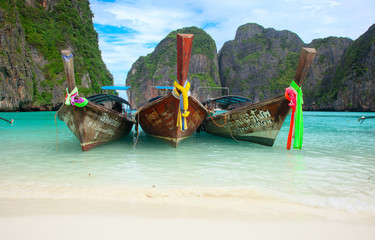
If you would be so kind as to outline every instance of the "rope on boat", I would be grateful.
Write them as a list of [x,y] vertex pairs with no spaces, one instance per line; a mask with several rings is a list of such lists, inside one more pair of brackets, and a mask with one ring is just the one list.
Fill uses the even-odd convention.
[[[137,121],[135,128],[136,133],[137,132],[136,138],[134,143],[133,146],[134,147],[137,145],[139,137],[139,125]],[[133,133],[133,140],[134,138],[134,131]],[[138,118],[139,120],[139,115]]]
[[211,113],[210,112],[208,113],[211,119],[216,126],[220,127],[220,128],[225,126],[227,123],[227,119],[226,116],[228,115],[224,115],[224,121],[223,125],[220,125],[217,123],[215,121],[212,117]]
[[[242,143],[240,141],[236,139],[233,135],[232,128],[229,126],[230,133],[232,138],[233,139],[239,143]],[[228,112],[228,119],[230,119],[230,112]]]
[[[223,125],[220,125],[217,123],[215,121],[212,117],[211,113],[208,113],[212,121],[216,126],[220,127],[220,128],[225,126],[228,122],[228,119],[230,119],[230,113],[228,110],[227,114],[224,115],[224,121]],[[233,134],[231,127],[229,125],[229,129],[232,139],[233,139],[238,142],[241,143],[241,142],[234,137]]]
[[[189,80],[185,82],[184,86],[181,86],[176,80],[174,83],[174,88],[172,92],[175,97],[180,99],[180,105],[177,118],[177,122],[176,126],[180,126],[180,129],[183,131],[187,129],[188,129],[187,121],[187,117],[188,117],[190,113],[188,110],[188,98],[190,95],[190,85]],[[181,93],[180,95],[177,90],[177,89],[182,92]]]
[[[220,125],[217,123],[215,121],[212,117],[211,113],[208,113],[212,121],[216,126],[220,127],[220,128],[225,126],[228,122],[228,121],[230,118],[230,113],[228,110],[227,114],[224,115],[224,121],[223,125]],[[238,143],[242,143],[234,137],[233,134],[231,127],[229,125],[229,129],[231,136],[231,138],[238,142]]]
[[[144,107],[142,106],[139,110],[138,108],[137,120],[134,119],[134,120],[136,123],[135,127],[135,131],[134,131],[133,132],[133,142],[135,138],[135,141],[133,145],[134,148],[137,145],[139,137],[139,114],[140,110]],[[136,139],[134,136],[136,130],[137,132],[137,134]]]
[[58,112],[56,112],[54,116],[55,120],[56,132],[56,153],[58,150],[58,132],[57,121],[56,117]]
[[[135,130],[134,128],[133,135],[133,143],[135,140]],[[134,124],[135,128],[137,127],[135,126]],[[136,122],[135,120],[134,122]],[[133,145],[134,147],[134,144]]]

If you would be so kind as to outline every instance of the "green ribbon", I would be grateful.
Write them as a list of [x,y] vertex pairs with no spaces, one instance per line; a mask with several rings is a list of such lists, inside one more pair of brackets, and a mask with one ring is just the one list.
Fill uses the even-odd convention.
[[70,94],[67,87],[66,89],[67,95],[65,100],[65,104],[67,105],[71,105],[71,99],[72,95],[76,94],[77,92],[78,94],[78,89],[76,86],[72,91]]
[[88,100],[85,98],[80,98],[84,100],[83,101],[82,103],[76,102],[74,104],[75,106],[80,107],[84,107],[88,104]]
[[73,104],[78,107],[83,107],[87,105],[88,104],[88,100],[85,98],[79,98],[78,100],[74,98],[78,95],[78,90],[76,86],[70,94],[67,87],[67,90],[66,88],[67,94],[67,96],[65,102],[66,105],[70,105]]
[[295,125],[294,138],[294,142],[293,147],[296,149],[300,149],[302,148],[303,138],[303,115],[302,110],[303,98],[303,94],[301,89],[294,80],[293,82],[292,80],[291,86],[297,93],[297,103],[295,115]]

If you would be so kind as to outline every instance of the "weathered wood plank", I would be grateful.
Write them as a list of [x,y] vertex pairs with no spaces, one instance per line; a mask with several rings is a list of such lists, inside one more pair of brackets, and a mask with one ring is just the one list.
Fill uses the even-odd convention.
[[185,83],[188,75],[189,66],[192,47],[193,39],[193,34],[177,34],[177,78],[181,86],[184,86]]
[[312,64],[316,54],[316,50],[313,48],[302,48],[300,54],[300,56],[296,72],[294,78],[295,82],[300,86],[302,86],[303,83]]
[[69,92],[72,92],[75,87],[76,87],[75,80],[74,71],[74,67],[73,60],[74,58],[72,54],[71,50],[61,50],[61,52],[63,59],[64,69],[68,87]]

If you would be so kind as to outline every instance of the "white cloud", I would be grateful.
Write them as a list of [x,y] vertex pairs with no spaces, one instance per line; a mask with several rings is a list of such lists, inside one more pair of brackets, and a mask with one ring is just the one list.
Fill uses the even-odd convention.
[[117,0],[113,2],[108,2],[97,0],[90,0],[91,8],[95,15],[94,23],[116,27],[123,27],[124,31],[110,33],[103,31],[98,31],[100,39],[100,47],[105,63],[115,78],[115,84],[124,84],[127,73],[131,66],[140,56],[144,56],[153,51],[153,47],[163,39],[169,32],[183,27],[196,26],[204,29],[215,40],[219,51],[225,42],[234,39],[235,33],[238,27],[249,22],[254,22],[266,27],[270,27],[280,30],[289,30],[298,34],[304,42],[309,43],[314,39],[332,36],[348,37],[355,39],[365,32],[374,22],[375,10],[375,2],[371,0],[301,0],[233,0],[229,1],[219,0],[139,0],[135,1],[123,0]]

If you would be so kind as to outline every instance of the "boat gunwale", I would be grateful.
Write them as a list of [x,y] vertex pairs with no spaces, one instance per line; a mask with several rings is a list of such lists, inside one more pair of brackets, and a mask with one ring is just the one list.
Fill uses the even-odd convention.
[[218,118],[225,117],[225,115],[230,115],[234,114],[238,112],[247,111],[245,110],[256,108],[267,105],[284,100],[286,100],[285,96],[280,96],[273,98],[259,102],[242,106],[241,107],[230,110],[225,111],[225,112],[210,116],[206,117],[205,120],[207,119],[214,118]]
[[[155,101],[149,102],[148,102],[139,108],[135,114],[135,116],[136,116],[140,113],[139,112],[143,110],[143,108],[148,108],[152,106],[152,105],[156,105],[161,102],[168,98],[168,97],[172,96],[177,100],[179,101],[179,99],[175,97],[172,93],[173,92],[169,92],[168,94],[159,98],[154,100]],[[194,101],[201,107],[208,113],[208,111],[204,105],[193,96],[191,94],[188,98],[189,100],[193,100]],[[136,118],[138,117],[134,117]]]
[[[96,108],[101,110],[102,112],[105,111],[118,116],[125,119],[134,124],[135,123],[134,119],[128,116],[130,114],[125,113],[121,113],[112,109],[108,108],[105,107],[89,100],[87,106],[86,104],[85,108],[90,107],[88,108],[94,109]],[[57,112],[59,113],[62,108],[68,105],[63,104],[62,105],[58,111]],[[57,114],[58,118],[62,121],[59,116],[60,114]],[[74,108],[79,108],[76,106],[74,106],[70,105]]]

